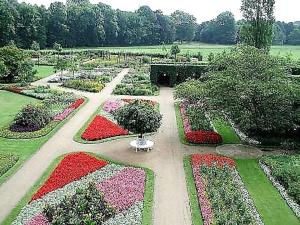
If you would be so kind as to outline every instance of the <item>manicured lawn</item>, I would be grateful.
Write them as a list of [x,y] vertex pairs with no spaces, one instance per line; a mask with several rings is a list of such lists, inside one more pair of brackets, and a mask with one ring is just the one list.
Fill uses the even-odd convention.
[[[24,162],[27,159],[33,154],[54,134],[68,119],[66,119],[57,126],[47,135],[43,137],[34,139],[14,139],[0,138],[0,153],[10,153],[19,156],[19,160],[10,170],[0,177],[0,184],[4,182],[7,178],[17,171],[17,170]],[[32,103],[37,103],[39,100],[29,97],[9,92],[5,91],[0,91],[0,100],[1,104],[0,111],[0,127],[4,126],[12,121],[14,117],[23,106]]]
[[[170,52],[171,45],[158,45],[154,46],[141,46],[119,47],[110,47],[88,48],[77,48],[72,50],[76,51],[80,51],[86,49],[101,49],[108,50],[114,52],[120,52],[141,53],[152,54],[157,53],[166,54]],[[233,46],[227,45],[208,44],[204,43],[185,43],[178,46],[181,50],[180,55],[184,55],[187,53],[196,54],[200,51],[206,60],[209,53],[219,53]],[[272,46],[270,53],[273,55],[278,56],[276,55],[285,56],[291,53],[293,58],[298,59],[300,58],[300,46],[295,46],[285,45],[283,46]]]
[[186,183],[188,191],[190,208],[191,208],[191,213],[193,225],[202,225],[203,223],[201,212],[199,205],[195,183],[193,175],[192,167],[190,161],[191,156],[185,156],[184,161],[184,166],[186,177]]
[[285,202],[278,192],[272,185],[261,169],[259,165],[257,160],[247,159],[248,160],[240,159],[236,160],[237,166],[238,171],[247,189],[255,204],[257,209],[266,225],[281,225],[283,224],[296,225],[300,224],[300,222]]
[[42,79],[47,77],[55,73],[54,68],[53,66],[37,66],[37,65],[33,68],[37,70],[37,74],[35,76],[36,80]]
[[222,118],[221,117],[217,117],[212,120],[214,126],[217,130],[220,135],[221,135],[223,140],[223,144],[238,144],[240,143],[240,139],[239,138],[235,132],[234,130],[229,123]]

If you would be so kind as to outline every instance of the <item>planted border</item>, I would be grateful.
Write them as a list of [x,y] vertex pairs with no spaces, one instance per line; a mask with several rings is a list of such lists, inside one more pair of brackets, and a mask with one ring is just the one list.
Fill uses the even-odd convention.
[[[86,153],[97,158],[97,159],[104,160],[112,164],[116,164],[122,166],[130,167],[144,170],[146,175],[143,204],[142,223],[144,225],[148,225],[152,224],[153,203],[154,183],[154,175],[153,171],[147,168],[141,166],[124,164],[124,163],[108,159],[99,155],[91,153]],[[7,217],[3,223],[3,225],[8,225],[12,223],[19,214],[21,210],[31,199],[34,193],[44,184],[47,179],[53,172],[67,154],[56,158],[41,177],[27,193],[20,201],[17,205]],[[71,154],[73,153],[68,153]]]

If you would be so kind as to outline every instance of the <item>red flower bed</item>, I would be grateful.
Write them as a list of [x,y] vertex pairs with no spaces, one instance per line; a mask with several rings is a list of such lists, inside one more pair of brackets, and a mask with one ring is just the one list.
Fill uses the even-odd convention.
[[205,164],[205,165],[210,166],[214,163],[217,163],[218,166],[222,167],[225,165],[227,165],[231,167],[235,167],[235,162],[233,159],[226,157],[213,154],[193,154],[191,158],[191,162],[193,167]]
[[44,184],[32,197],[32,201],[37,199],[41,197],[50,192],[62,187],[71,182],[78,180],[82,177],[99,169],[109,164],[105,161],[100,160],[85,153],[79,152],[80,153],[75,153],[67,155],[54,170],[51,175],[48,179]]
[[76,109],[79,107],[80,107],[80,105],[84,103],[84,99],[82,98],[79,99],[74,102],[74,103],[69,106],[69,108],[71,108],[75,110]]
[[218,133],[211,131],[192,131],[185,133],[186,137],[186,139],[189,141],[187,142],[198,144],[218,144],[222,142],[222,138]]
[[97,115],[82,135],[82,138],[86,140],[91,141],[99,140],[111,137],[119,136],[124,135],[128,135],[128,131],[109,120],[104,117]]

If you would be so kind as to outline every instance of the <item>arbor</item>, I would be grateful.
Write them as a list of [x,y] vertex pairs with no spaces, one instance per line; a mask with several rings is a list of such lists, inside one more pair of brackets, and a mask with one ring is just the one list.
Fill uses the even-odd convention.
[[274,20],[274,10],[275,0],[242,0],[242,4],[241,9],[245,22],[242,27],[241,33],[243,41],[247,44],[263,50],[269,51],[270,47],[272,43],[273,27]]
[[33,69],[33,64],[31,63],[29,55],[27,54],[22,50],[14,46],[8,46],[6,47],[0,48],[0,80],[7,83],[17,82],[21,82],[21,81],[25,82],[32,81],[35,72]]
[[196,18],[192,15],[178,10],[171,14],[171,16],[175,25],[176,31],[176,35],[175,39],[179,41],[192,41],[194,38],[196,30]]
[[114,118],[117,120],[118,124],[122,126],[126,129],[134,133],[141,134],[142,138],[145,133],[147,133],[156,132],[159,128],[161,125],[161,121],[162,117],[158,111],[152,106],[146,103],[142,103],[138,101],[136,101],[132,103],[124,106],[120,108],[114,112]]
[[180,52],[180,49],[178,45],[172,45],[170,51],[171,55],[174,55],[175,59],[176,62],[177,54],[181,53]]

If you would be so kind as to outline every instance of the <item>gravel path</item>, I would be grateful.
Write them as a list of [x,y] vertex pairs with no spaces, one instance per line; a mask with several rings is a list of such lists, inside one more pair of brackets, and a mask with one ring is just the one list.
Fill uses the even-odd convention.
[[[153,224],[158,225],[167,225],[165,224],[180,225],[191,225],[191,218],[183,166],[183,155],[194,153],[215,152],[215,148],[207,147],[184,146],[179,142],[174,105],[173,94],[173,89],[165,87],[161,88],[160,95],[155,97],[142,97],[144,98],[158,101],[160,104],[160,110],[163,115],[163,121],[162,126],[159,132],[149,138],[155,140],[155,147],[150,153],[142,152],[135,153],[129,146],[130,139],[122,139],[99,144],[81,144],[73,141],[73,137],[90,117],[105,100],[112,97],[116,98],[118,96],[110,96],[116,85],[121,82],[122,78],[128,73],[128,69],[124,69],[112,82],[105,87],[102,92],[97,94],[70,90],[89,98],[89,102],[83,107],[49,140],[29,159],[24,164],[13,176],[0,186],[0,223],[5,218],[43,173],[55,158],[65,153],[77,151],[86,151],[101,154],[115,160],[148,167],[155,172],[154,214],[153,219]],[[49,77],[34,83],[34,85],[47,85]],[[52,88],[63,89],[53,83]],[[136,97],[129,96],[131,99]]]

